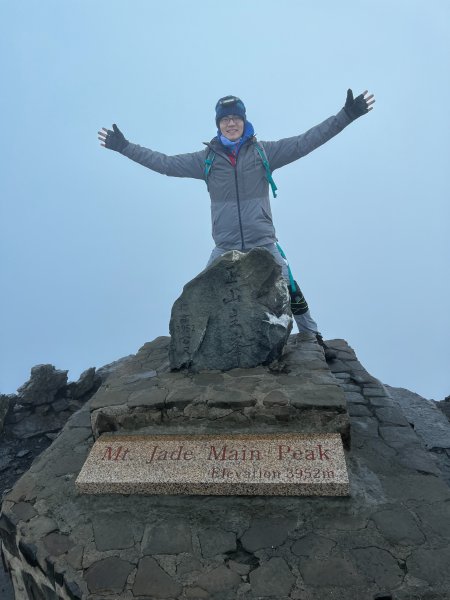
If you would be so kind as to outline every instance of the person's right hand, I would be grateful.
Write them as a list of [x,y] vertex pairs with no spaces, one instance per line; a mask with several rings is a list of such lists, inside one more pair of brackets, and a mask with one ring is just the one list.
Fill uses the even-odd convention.
[[102,130],[98,132],[99,136],[98,138],[101,142],[101,146],[116,151],[121,152],[129,143],[119,129],[116,124],[113,124],[113,131],[102,127]]

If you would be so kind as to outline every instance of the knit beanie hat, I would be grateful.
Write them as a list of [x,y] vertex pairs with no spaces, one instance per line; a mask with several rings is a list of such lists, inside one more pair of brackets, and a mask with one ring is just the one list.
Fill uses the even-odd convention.
[[219,128],[219,123],[222,118],[229,115],[235,115],[241,117],[245,123],[246,119],[246,111],[244,103],[238,97],[232,96],[226,96],[218,100],[215,108],[216,114],[216,124]]

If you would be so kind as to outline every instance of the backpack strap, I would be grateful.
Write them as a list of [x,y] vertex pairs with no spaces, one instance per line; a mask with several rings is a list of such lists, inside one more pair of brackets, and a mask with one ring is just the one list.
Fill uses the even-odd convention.
[[255,142],[255,147],[263,163],[264,167],[266,171],[266,178],[270,185],[274,198],[278,197],[277,196],[276,191],[277,191],[277,187],[273,179],[272,174],[268,160],[264,150],[262,146],[257,142]]
[[[264,150],[262,146],[257,142],[255,142],[255,147],[260,157],[266,172],[266,178],[270,185],[274,198],[278,197],[277,196],[276,191],[277,191],[277,187],[273,179],[272,174],[268,160]],[[208,180],[209,176],[216,154],[211,148],[204,162],[204,175],[206,184],[208,185]]]
[[290,285],[293,293],[295,293],[297,289],[296,283],[294,279],[286,256],[284,252],[278,242],[276,242],[276,246],[279,252],[282,257],[286,261],[287,265],[289,280]]
[[204,175],[206,184],[208,185],[208,179],[216,154],[211,148],[205,160]]

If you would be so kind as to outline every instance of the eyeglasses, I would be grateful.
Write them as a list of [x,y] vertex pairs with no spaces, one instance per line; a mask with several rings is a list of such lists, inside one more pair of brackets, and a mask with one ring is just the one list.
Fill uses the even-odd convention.
[[243,120],[243,118],[239,116],[233,115],[229,115],[231,116],[227,116],[220,119],[220,123],[226,125],[227,125],[232,121],[236,124],[242,122]]

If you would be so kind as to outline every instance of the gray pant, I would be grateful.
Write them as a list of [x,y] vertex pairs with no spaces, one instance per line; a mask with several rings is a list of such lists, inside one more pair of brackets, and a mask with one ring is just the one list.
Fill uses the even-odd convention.
[[[317,324],[311,315],[309,309],[307,312],[301,315],[294,315],[294,317],[300,333],[308,332],[319,333]],[[275,244],[270,244],[262,246],[272,254],[275,260],[281,267],[283,276],[289,284],[288,262],[282,257]],[[211,254],[206,267],[210,266],[215,260],[228,251],[219,247],[215,247]]]

